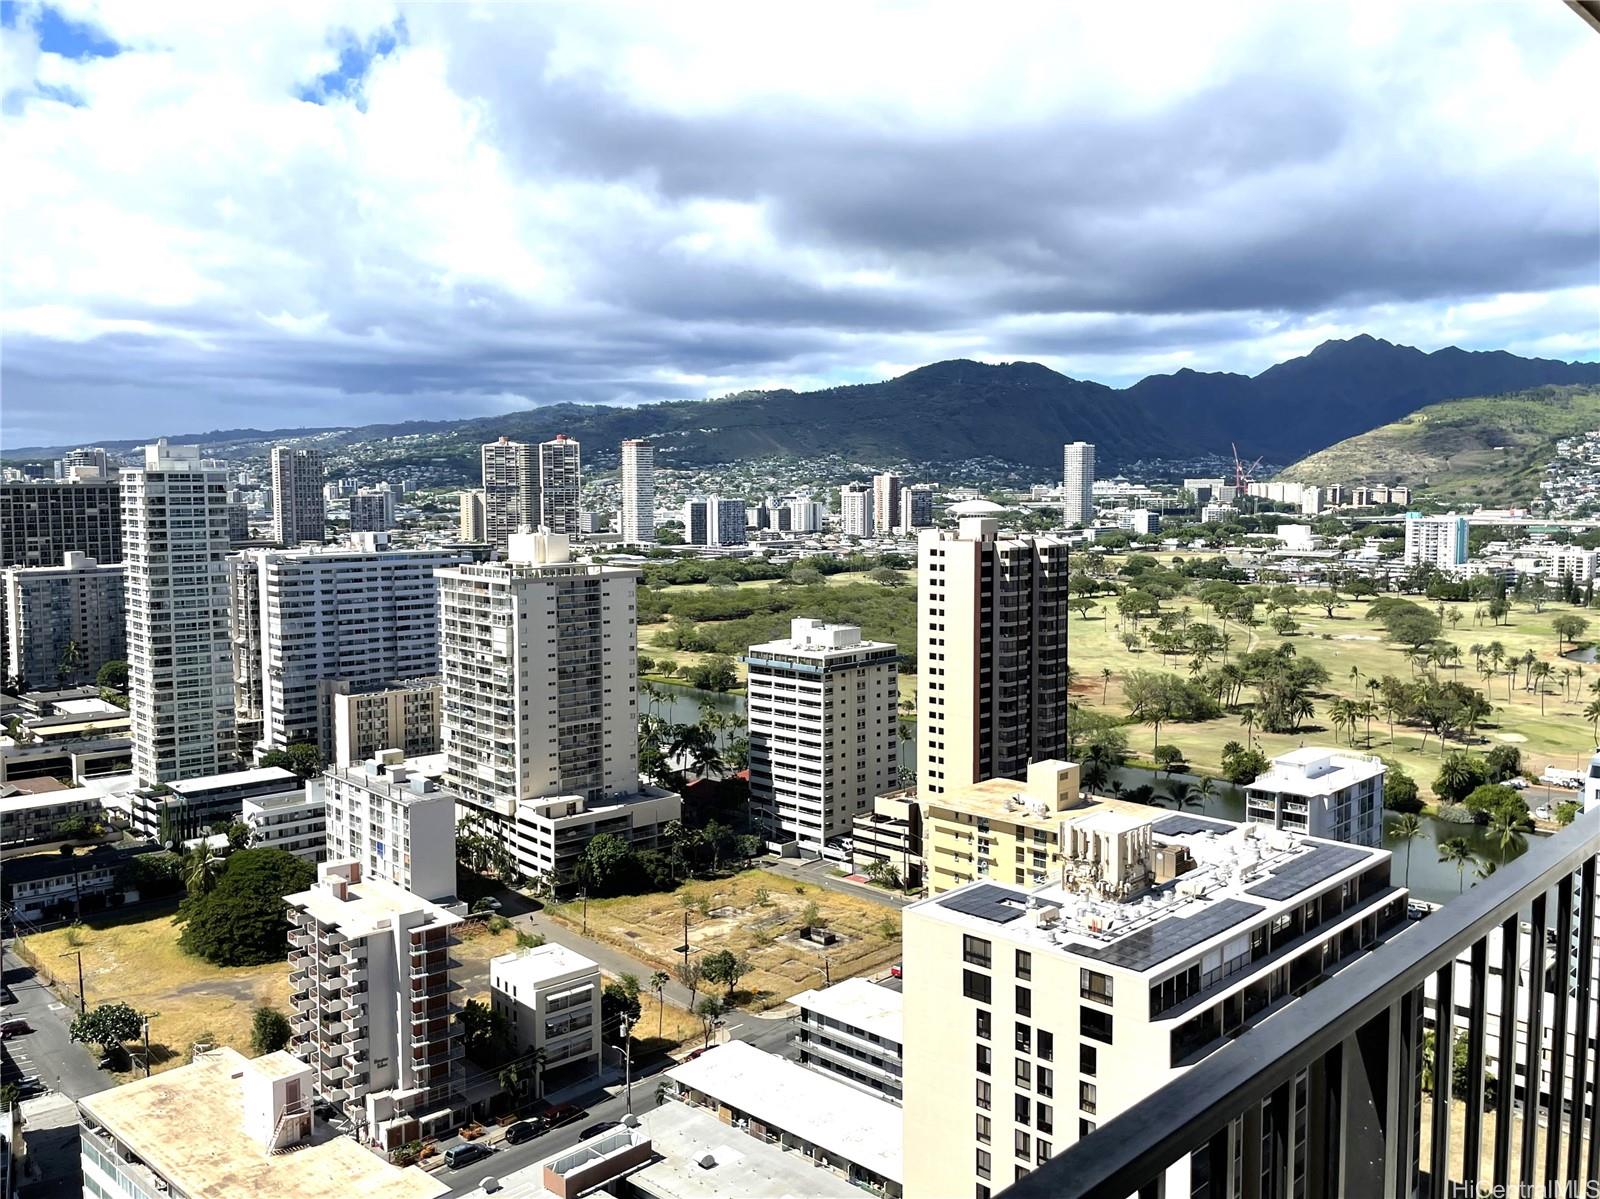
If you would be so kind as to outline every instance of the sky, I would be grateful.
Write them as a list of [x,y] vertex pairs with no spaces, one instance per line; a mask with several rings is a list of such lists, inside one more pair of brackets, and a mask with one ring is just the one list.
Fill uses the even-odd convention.
[[1568,359],[1600,358],[1600,122],[1592,121],[1600,38],[1560,3],[1377,3],[1079,4],[646,2],[320,3],[1,1],[0,51],[5,173],[0,343],[0,443],[14,448],[240,427],[276,428],[464,417],[562,401],[623,404],[881,379],[938,359],[1028,360],[1115,385],[1184,367],[1255,372],[1327,340],[1364,332],[1428,350],[1450,345]]

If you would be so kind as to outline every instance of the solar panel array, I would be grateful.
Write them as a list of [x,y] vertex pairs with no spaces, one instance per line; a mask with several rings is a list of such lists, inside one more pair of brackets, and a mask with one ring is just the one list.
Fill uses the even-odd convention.
[[1247,894],[1280,901],[1286,900],[1369,857],[1369,851],[1353,847],[1319,845],[1297,856],[1271,872],[1271,878],[1246,889]]
[[1022,907],[1027,901],[1027,894],[991,884],[983,884],[950,895],[937,901],[941,906],[995,923],[1003,924],[1018,918],[1023,914]]
[[1196,914],[1186,917],[1172,916],[1121,938],[1112,944],[1101,946],[1074,944],[1068,948],[1085,956],[1137,972],[1145,971],[1238,925],[1248,918],[1265,910],[1262,906],[1228,898],[1212,904]]
[[1181,814],[1164,817],[1152,823],[1152,829],[1154,833],[1167,836],[1178,836],[1196,833],[1212,833],[1225,834],[1235,826],[1229,823]]

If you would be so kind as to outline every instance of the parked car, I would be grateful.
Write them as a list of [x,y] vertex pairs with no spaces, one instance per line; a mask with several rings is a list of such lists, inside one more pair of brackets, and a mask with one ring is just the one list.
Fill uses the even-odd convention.
[[447,1148],[444,1154],[445,1165],[451,1169],[461,1168],[491,1155],[493,1151],[487,1146],[477,1142],[464,1142]]
[[524,1143],[533,1139],[544,1130],[534,1122],[525,1120],[514,1123],[507,1127],[504,1140],[508,1144],[515,1145]]
[[591,1139],[620,1126],[620,1121],[601,1121],[584,1128],[579,1135],[579,1141]]
[[1524,776],[1514,776],[1505,780],[1505,785],[1517,790],[1525,789],[1530,785],[1528,780]]
[[12,1036],[27,1034],[34,1031],[31,1026],[24,1018],[9,1018],[0,1023],[0,1037],[8,1038]]
[[550,1107],[543,1115],[547,1128],[552,1129],[572,1123],[585,1118],[588,1114],[587,1110],[574,1104],[564,1103]]
[[890,976],[897,979],[903,978],[903,963],[896,963],[889,969]]

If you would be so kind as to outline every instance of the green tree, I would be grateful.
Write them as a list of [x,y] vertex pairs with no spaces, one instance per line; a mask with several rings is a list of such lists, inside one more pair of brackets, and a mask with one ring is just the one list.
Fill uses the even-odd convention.
[[292,1032],[288,1019],[282,1012],[269,1006],[259,1006],[253,1014],[251,1044],[252,1052],[258,1056],[282,1050],[290,1043]]
[[105,663],[99,668],[96,677],[97,686],[124,692],[128,685],[129,666],[125,660],[113,660]]
[[753,968],[747,958],[726,948],[707,955],[703,962],[704,977],[711,982],[727,986],[726,1002],[731,1006],[734,990],[739,980]]
[[1460,803],[1475,789],[1488,781],[1489,769],[1483,759],[1462,751],[1456,751],[1449,754],[1443,759],[1433,784],[1433,790],[1440,798],[1452,803]]
[[709,1038],[717,1022],[725,1011],[722,1001],[712,995],[700,1000],[695,1009],[696,1013],[701,1018],[704,1028],[704,1044],[709,1046]]
[[631,873],[634,855],[629,843],[614,834],[601,833],[592,837],[587,843],[574,868],[575,877],[591,894],[606,895],[617,893]]
[[243,849],[230,857],[211,892],[188,900],[184,906],[185,925],[178,944],[186,951],[220,966],[247,966],[282,960],[286,957],[288,921],[283,896],[309,888],[315,880],[315,865],[276,848]]
[[1396,761],[1384,759],[1385,770],[1384,785],[1384,804],[1389,810],[1410,814],[1420,813],[1423,808],[1418,786],[1410,774]]
[[143,1016],[124,1002],[114,1002],[98,1006],[77,1017],[69,1027],[69,1039],[74,1042],[96,1044],[104,1053],[140,1036],[143,1028]]
[[1455,865],[1458,871],[1458,893],[1464,892],[1464,873],[1467,867],[1476,862],[1477,856],[1468,841],[1461,837],[1454,837],[1445,840],[1438,845],[1438,860],[1442,863],[1449,863]]
[[1422,833],[1423,829],[1419,818],[1416,814],[1407,812],[1401,815],[1390,827],[1390,835],[1394,842],[1406,845],[1406,858],[1404,884],[1409,890],[1409,870],[1412,853],[1412,844]]
[[676,981],[689,992],[691,1011],[694,1006],[696,996],[704,979],[703,966],[701,959],[693,958],[675,963],[673,973]]
[[649,987],[655,994],[658,1007],[658,1040],[663,1034],[664,1009],[665,1005],[664,991],[670,980],[669,975],[662,971],[655,971],[649,981]]
[[1589,626],[1589,621],[1574,614],[1559,614],[1552,621],[1552,627],[1558,637],[1558,653],[1563,649],[1566,643],[1575,642],[1583,636]]
[[260,763],[261,767],[273,767],[290,770],[303,779],[313,778],[323,773],[326,763],[318,747],[310,742],[297,742],[282,750],[273,750],[263,754]]
[[615,981],[607,983],[602,992],[602,1022],[606,1031],[615,1031],[614,1041],[619,1044],[624,1043],[641,1016],[642,1006],[639,998],[640,990],[638,979],[632,975],[624,974]]
[[473,999],[467,1000],[457,1015],[462,1031],[463,1046],[467,1055],[481,1064],[492,1063],[500,1054],[508,1038],[506,1019],[487,1002]]
[[83,652],[75,639],[69,639],[63,651],[58,668],[59,677],[63,683],[76,677],[77,673],[83,662]]

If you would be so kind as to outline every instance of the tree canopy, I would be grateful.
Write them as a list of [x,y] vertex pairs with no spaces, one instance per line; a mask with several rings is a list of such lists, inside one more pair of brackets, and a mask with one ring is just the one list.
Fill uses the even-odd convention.
[[287,952],[287,909],[282,897],[310,887],[316,878],[314,865],[276,848],[243,849],[231,855],[210,891],[187,900],[182,911],[186,922],[179,944],[184,950],[220,966],[249,966],[285,959]]

